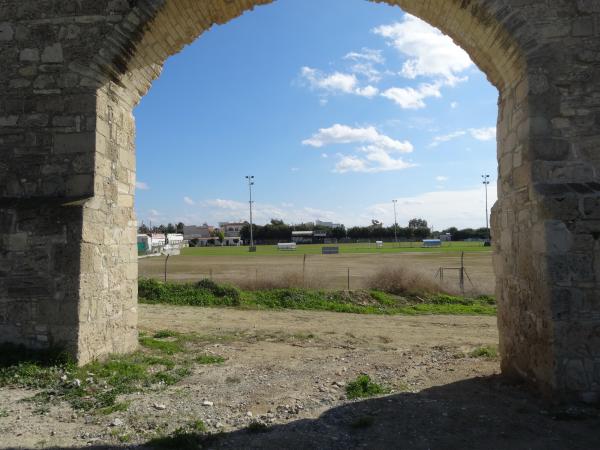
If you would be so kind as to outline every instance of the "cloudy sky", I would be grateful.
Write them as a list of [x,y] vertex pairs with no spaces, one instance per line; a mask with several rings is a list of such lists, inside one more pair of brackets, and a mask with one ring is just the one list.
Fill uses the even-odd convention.
[[368,224],[374,218],[393,225],[393,198],[398,200],[398,222],[404,226],[412,217],[422,217],[436,228],[485,226],[485,198],[480,174],[491,174],[490,205],[495,201],[497,172],[495,134],[497,92],[464,52],[436,29],[395,7],[356,0],[281,0],[259,8],[223,26],[213,28],[179,54],[169,59],[163,74],[136,110],[138,173],[136,206],[139,222],[196,224],[248,218],[248,188],[244,175],[254,175],[255,220],[261,224],[275,217],[290,222],[330,220],[351,225]]

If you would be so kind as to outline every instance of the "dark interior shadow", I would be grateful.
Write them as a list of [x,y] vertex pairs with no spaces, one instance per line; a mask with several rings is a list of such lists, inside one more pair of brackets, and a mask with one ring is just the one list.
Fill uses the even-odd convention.
[[84,446],[79,448],[98,450],[115,448],[146,449],[159,448],[182,449],[202,448],[261,449],[477,449],[531,449],[535,450],[600,449],[600,410],[592,407],[552,407],[535,398],[522,387],[508,384],[499,377],[483,377],[465,380],[427,389],[417,393],[404,393],[354,402],[330,409],[315,419],[303,419],[264,428],[259,427],[214,435],[190,435],[164,438],[143,444],[114,446]]

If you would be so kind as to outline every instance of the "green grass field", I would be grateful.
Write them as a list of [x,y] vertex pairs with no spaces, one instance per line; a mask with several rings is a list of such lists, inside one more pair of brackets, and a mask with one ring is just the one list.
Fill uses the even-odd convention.
[[324,246],[339,246],[341,254],[367,254],[390,253],[413,252],[425,253],[470,252],[491,252],[491,247],[484,247],[482,242],[444,242],[442,247],[432,248],[423,248],[421,242],[401,242],[397,244],[393,243],[384,243],[383,248],[376,248],[375,243],[324,244],[312,244],[298,245],[296,250],[292,251],[279,250],[276,245],[265,245],[257,246],[257,253],[250,253],[247,246],[235,247],[209,247],[187,248],[182,250],[182,256],[251,256],[258,255],[262,256],[275,255],[284,255],[321,254],[321,248]]

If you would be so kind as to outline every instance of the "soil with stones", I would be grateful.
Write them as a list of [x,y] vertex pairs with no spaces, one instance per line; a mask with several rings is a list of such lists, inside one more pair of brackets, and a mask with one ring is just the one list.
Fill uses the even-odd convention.
[[[498,339],[495,318],[454,316],[368,316],[306,311],[264,311],[140,305],[140,329],[148,331],[169,330],[198,333],[216,338],[207,340],[202,351],[227,358],[223,364],[194,366],[192,374],[176,385],[124,396],[130,403],[128,410],[107,415],[78,413],[65,404],[42,409],[22,400],[36,392],[7,388],[0,390],[0,448],[152,448],[147,442],[201,419],[211,437],[202,442],[203,448],[312,449],[385,448],[430,449],[445,448],[528,449],[597,449],[600,441],[600,419],[596,408],[551,406],[533,398],[523,387],[510,385],[499,376],[499,359],[468,356],[476,348],[495,345]],[[362,400],[348,400],[344,386],[361,374],[368,374],[372,380],[392,390],[388,395]]]

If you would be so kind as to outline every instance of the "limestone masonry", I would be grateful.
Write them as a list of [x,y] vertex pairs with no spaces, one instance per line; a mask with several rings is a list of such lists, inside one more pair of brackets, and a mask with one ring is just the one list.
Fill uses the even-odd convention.
[[[164,62],[215,24],[223,24],[266,0],[0,0],[0,340],[38,348],[64,346],[83,363],[113,352],[127,352],[136,348],[137,261],[134,204],[135,162],[133,109],[160,73]],[[600,0],[388,0],[441,29],[466,50],[499,91],[498,142],[499,200],[493,209],[492,223],[503,373],[524,379],[555,399],[600,400]]]

